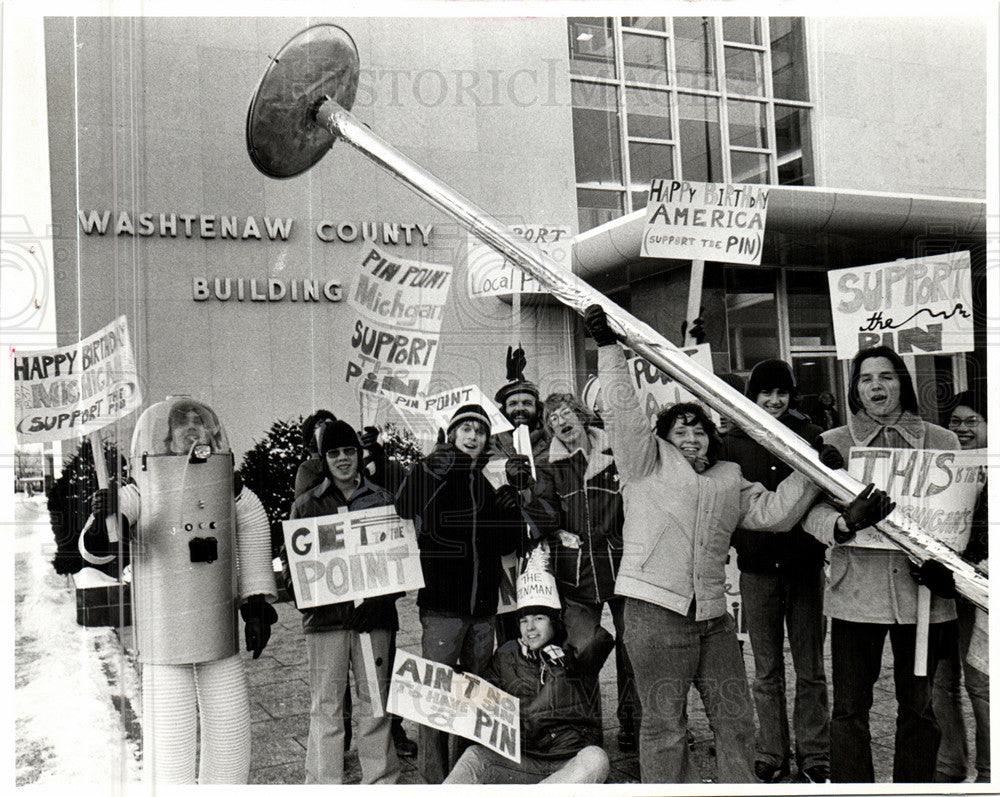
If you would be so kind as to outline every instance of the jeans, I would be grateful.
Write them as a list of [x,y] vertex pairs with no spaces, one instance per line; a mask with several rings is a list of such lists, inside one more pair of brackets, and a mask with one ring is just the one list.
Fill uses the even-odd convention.
[[[341,784],[343,779],[344,749],[344,716],[343,701],[350,668],[354,670],[357,699],[354,706],[354,713],[358,720],[357,747],[364,784],[395,784],[402,770],[390,736],[390,715],[374,718],[361,647],[360,634],[349,630],[332,630],[305,634],[311,694],[310,722],[306,756],[306,784]],[[384,704],[387,696],[385,671],[391,666],[388,656],[390,630],[377,630],[370,633],[381,695],[374,697]]]
[[833,618],[831,623],[832,675],[834,695],[831,728],[831,781],[836,782],[874,782],[869,714],[873,701],[873,689],[880,672],[885,637],[888,633],[893,653],[893,672],[897,705],[893,769],[893,782],[932,782],[941,734],[931,706],[931,683],[940,654],[956,631],[954,622],[933,623],[929,629],[927,678],[913,675],[916,625],[856,623]]
[[[494,617],[455,616],[421,608],[419,614],[422,627],[422,657],[451,666],[461,663],[465,671],[475,674],[481,673],[488,664],[494,648]],[[417,761],[417,766],[427,783],[434,784],[442,782],[450,767],[449,752],[450,734],[420,724]]]
[[449,784],[526,784],[549,783],[604,783],[609,770],[609,758],[601,747],[589,746],[584,748],[571,758],[555,759],[541,759],[522,753],[520,765],[483,746],[473,745],[465,751],[444,783]]
[[648,602],[627,597],[624,612],[626,646],[633,666],[642,715],[639,737],[640,774],[643,783],[699,783],[701,778],[690,758],[687,741],[686,705],[689,688],[693,682],[700,693],[715,737],[719,783],[756,783],[752,770],[754,725],[749,687],[732,617],[726,614],[704,621],[696,621],[694,603],[688,615],[684,616]]
[[[639,726],[639,705],[632,668],[625,647],[624,598],[618,597],[607,600],[615,627],[617,692],[617,717],[621,729],[637,731]],[[567,634],[567,640],[576,650],[580,650],[590,642],[599,627],[604,603],[583,603],[564,597],[563,619]],[[595,700],[596,716],[601,717],[599,690]]]
[[784,637],[786,628],[796,678],[793,717],[795,736],[795,757],[800,771],[816,765],[828,765],[830,742],[830,714],[823,658],[825,619],[823,615],[823,597],[825,578],[822,568],[803,567],[798,569],[782,569],[773,574],[741,573],[740,588],[756,672],[753,691],[759,725],[756,742],[756,759],[780,767],[789,756],[790,738],[785,693]]
[[990,782],[990,715],[989,676],[965,663],[975,617],[975,606],[960,597],[956,602],[958,614],[958,643],[951,647],[939,663],[933,686],[933,710],[941,729],[942,737],[937,760],[937,779],[948,781],[965,778],[968,758],[966,731],[961,708],[961,682],[963,674],[975,721],[976,765],[976,782]]

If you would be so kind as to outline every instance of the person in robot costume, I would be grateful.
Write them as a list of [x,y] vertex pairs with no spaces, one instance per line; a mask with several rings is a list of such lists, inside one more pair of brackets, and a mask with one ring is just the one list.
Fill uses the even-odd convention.
[[145,779],[156,784],[194,783],[199,719],[201,740],[197,783],[246,784],[250,773],[250,710],[247,677],[239,651],[237,606],[244,621],[247,650],[257,659],[268,642],[277,615],[270,603],[278,598],[270,552],[269,520],[258,496],[234,479],[232,456],[223,430],[211,408],[187,397],[171,397],[148,408],[139,419],[132,442],[130,474],[137,482],[123,485],[117,491],[97,490],[91,504],[98,519],[115,511],[126,521],[132,554],[132,596],[137,647],[142,673],[143,766]]

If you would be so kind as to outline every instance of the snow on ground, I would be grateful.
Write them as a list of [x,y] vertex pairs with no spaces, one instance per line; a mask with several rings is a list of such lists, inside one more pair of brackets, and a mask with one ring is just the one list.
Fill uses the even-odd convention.
[[92,783],[106,787],[137,782],[140,776],[138,730],[132,711],[139,706],[134,665],[123,657],[116,634],[109,628],[85,628],[76,624],[75,592],[67,578],[56,574],[51,565],[54,544],[43,497],[29,498],[15,497],[13,532],[15,560],[14,573],[14,620],[15,642],[14,682],[15,785],[29,784],[85,786]]

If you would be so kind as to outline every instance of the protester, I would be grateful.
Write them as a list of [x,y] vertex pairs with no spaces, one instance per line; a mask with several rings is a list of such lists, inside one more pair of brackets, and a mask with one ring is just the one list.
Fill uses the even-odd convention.
[[840,425],[840,417],[837,411],[834,396],[830,391],[822,391],[819,395],[817,399],[816,407],[813,413],[813,419],[825,432]]
[[[554,571],[564,608],[563,613],[569,644],[578,650],[583,649],[600,629],[601,617],[605,604],[609,605],[615,627],[617,688],[618,746],[624,752],[636,750],[638,701],[633,677],[624,644],[624,599],[614,594],[614,585],[622,554],[623,509],[618,474],[605,430],[593,426],[591,415],[573,394],[553,393],[544,402],[544,425],[552,435],[551,443],[538,469],[538,492],[552,506],[559,508],[559,533],[553,540]],[[593,697],[600,717],[600,691]]]
[[[308,456],[298,467],[295,478],[295,499],[319,485],[329,474],[325,459],[319,452],[319,444],[327,426],[337,421],[336,416],[328,410],[318,409],[302,423],[301,434],[302,442]],[[396,474],[397,469],[389,468],[385,461],[385,452],[378,443],[379,429],[367,426],[360,438],[362,449],[362,466],[360,475],[375,485],[392,493],[398,485],[400,479]],[[397,756],[408,758],[415,757],[417,750],[417,744],[408,738],[402,724],[402,717],[391,716],[391,732]],[[343,750],[350,749],[353,734],[352,723],[353,703],[349,681],[345,686],[342,704],[344,733]],[[392,628],[387,658],[390,663],[394,660],[396,648],[396,629]],[[372,463],[365,469],[369,459]]]
[[[850,506],[844,512],[821,502],[805,517],[804,529],[826,543],[836,543],[830,553],[830,572],[824,608],[831,621],[833,704],[831,731],[831,779],[835,782],[874,782],[869,716],[874,686],[880,674],[884,640],[888,633],[893,650],[893,672],[897,705],[893,775],[893,782],[932,782],[941,733],[931,707],[931,686],[934,670],[950,635],[955,634],[954,584],[950,571],[933,558],[917,570],[913,570],[905,554],[895,549],[876,549],[846,545],[860,529],[873,525],[869,517],[858,518]],[[911,377],[899,355],[886,346],[860,350],[852,360],[848,397],[850,413],[847,424],[822,434],[823,442],[836,446],[845,458],[852,447],[958,449],[958,441],[954,433],[920,419]],[[927,677],[914,676],[917,592],[920,581],[932,590]],[[864,501],[868,490],[854,501],[859,507],[880,501],[877,495]]]
[[[92,498],[95,535],[105,535],[103,519],[112,512],[123,516],[123,531],[131,540],[137,647],[141,663],[144,775],[157,785],[195,782],[196,757],[200,784],[240,784],[248,781],[251,749],[250,709],[247,679],[237,640],[228,641],[236,622],[236,606],[244,621],[245,646],[258,658],[266,646],[277,615],[270,603],[276,599],[268,517],[258,497],[234,476],[228,442],[213,410],[201,403],[183,396],[154,404],[140,416],[133,439],[130,469],[146,486],[130,483],[115,489],[99,489]],[[200,510],[215,518],[209,529],[177,537],[176,516],[195,518]]]
[[[933,709],[942,731],[935,778],[939,782],[961,782],[965,780],[969,753],[961,703],[961,685],[963,673],[975,723],[976,767],[976,782],[990,783],[989,672],[970,664],[967,656],[975,625],[977,607],[962,596],[957,596],[958,640],[940,662],[934,678]],[[987,446],[987,423],[984,403],[972,391],[966,391],[953,398],[948,428],[955,433],[963,450],[982,449]],[[977,565],[988,557],[988,531],[987,486],[985,479],[973,516],[970,540],[963,555],[969,561]]]
[[[790,738],[786,702],[784,644],[786,630],[796,678],[793,717],[796,762],[801,775],[810,782],[829,781],[829,711],[823,657],[825,630],[823,607],[825,545],[804,532],[799,523],[788,534],[779,536],[738,528],[731,540],[737,551],[742,604],[755,666],[753,694],[758,720],[754,773],[761,782],[769,783],[789,776]],[[797,389],[792,369],[785,361],[773,359],[756,364],[745,385],[746,396],[810,444],[822,431],[797,410]],[[791,468],[737,426],[723,439],[720,458],[738,463],[745,478],[773,491],[791,472]],[[830,466],[842,467],[842,462],[829,462]]]
[[[405,477],[395,500],[400,515],[415,520],[425,586],[418,593],[423,657],[452,666],[460,663],[465,670],[478,675],[487,664],[494,648],[494,628],[501,573],[501,556],[517,549],[524,533],[538,540],[550,531],[555,520],[532,509],[521,512],[519,491],[508,484],[494,490],[482,472],[488,458],[486,451],[491,425],[489,416],[479,404],[459,406],[449,422],[446,441],[439,442],[431,453],[414,466]],[[440,783],[448,770],[448,735],[421,725],[417,766],[428,783]]]
[[[353,600],[302,610],[310,681],[310,724],[306,755],[306,784],[339,784],[343,782],[345,725],[343,703],[349,670],[353,669],[357,694],[358,752],[363,784],[396,783],[401,767],[392,744],[389,715],[375,716],[373,701],[385,702],[386,694],[371,695],[362,650],[362,632],[370,637],[381,692],[385,690],[388,679],[390,637],[399,627],[394,594],[368,598],[356,607]],[[360,473],[362,444],[352,426],[337,419],[318,427],[317,446],[324,477],[320,484],[299,496],[291,508],[290,519],[331,515],[345,507],[350,511],[392,505],[392,495],[364,478]],[[284,548],[281,552],[286,589],[295,595]]]
[[483,746],[474,745],[465,750],[444,784],[604,783],[609,770],[609,759],[602,747],[601,723],[588,696],[613,645],[611,635],[599,628],[581,649],[563,641],[566,635],[560,620],[559,601],[552,575],[545,571],[544,557],[533,556],[518,584],[519,639],[509,641],[496,651],[482,675],[487,682],[519,699],[520,706],[520,763],[516,763]]
[[[506,383],[496,392],[495,400],[501,411],[514,427],[524,425],[528,427],[533,456],[537,458],[545,453],[549,441],[548,435],[542,423],[538,386],[524,377],[524,370],[527,361],[523,349],[519,347],[513,351],[508,347],[506,362]],[[494,455],[507,458],[517,454],[513,442],[513,433],[508,431],[493,435],[491,439],[491,448]]]
[[[523,425],[528,427],[532,460],[538,461],[543,458],[549,443],[548,435],[542,421],[538,386],[523,376],[527,361],[523,348],[512,349],[508,347],[506,358],[506,383],[495,393],[495,400],[505,418],[516,428]],[[514,432],[506,431],[492,435],[489,448],[492,459],[507,462],[520,456],[526,456],[525,452],[518,452],[514,445]],[[497,647],[519,636],[516,613],[512,611],[498,615],[495,622]],[[527,555],[527,550],[519,549],[514,552],[520,562]],[[515,468],[524,469],[524,462],[519,461]]]
[[717,461],[718,442],[712,421],[700,404],[680,403],[660,412],[652,431],[627,371],[625,357],[601,307],[595,304],[586,310],[585,325],[598,346],[604,417],[621,479],[625,510],[623,555],[615,592],[625,597],[625,642],[634,670],[642,711],[639,739],[642,782],[668,783],[701,781],[688,752],[685,707],[690,684],[698,687],[715,737],[719,782],[753,782],[753,715],[746,675],[731,616],[726,612],[725,563],[734,528],[787,531],[815,499],[819,489],[795,471],[773,492],[743,479],[737,464]]

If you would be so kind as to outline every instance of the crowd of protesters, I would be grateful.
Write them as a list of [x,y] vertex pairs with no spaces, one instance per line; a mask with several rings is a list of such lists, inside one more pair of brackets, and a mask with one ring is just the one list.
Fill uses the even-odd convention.
[[[302,428],[308,456],[297,472],[291,519],[389,505],[415,525],[424,583],[417,596],[423,657],[482,677],[521,700],[521,763],[422,724],[415,744],[396,719],[373,708],[386,700],[398,626],[396,594],[302,610],[311,697],[306,783],[341,783],[354,713],[363,783],[396,783],[400,756],[415,756],[426,783],[603,782],[608,772],[598,671],[614,648],[619,750],[638,750],[641,781],[648,783],[701,782],[690,753],[687,705],[692,685],[699,693],[712,729],[720,783],[771,783],[790,778],[793,759],[800,781],[874,782],[869,709],[889,636],[897,709],[892,777],[897,783],[963,780],[969,759],[960,704],[963,679],[976,717],[976,779],[989,781],[989,700],[981,621],[975,606],[956,595],[951,571],[932,558],[918,568],[899,550],[852,546],[854,535],[886,518],[894,506],[888,494],[870,484],[852,502],[838,504],[727,418],[717,426],[700,402],[664,407],[651,426],[627,368],[624,350],[600,306],[585,313],[585,328],[598,346],[599,413],[565,391],[542,399],[537,386],[524,377],[524,351],[507,351],[507,381],[495,395],[499,411],[525,433],[493,433],[490,412],[478,403],[457,408],[431,451],[406,470],[387,456],[373,427],[359,432],[327,410],[317,411]],[[888,347],[860,350],[851,363],[846,424],[825,393],[809,417],[801,411],[793,369],[780,359],[760,362],[745,379],[727,377],[747,398],[815,448],[822,467],[841,469],[853,448],[967,449],[986,446],[986,415],[978,399],[967,392],[951,401],[947,429],[921,419],[911,376],[901,358]],[[518,595],[516,611],[497,614],[504,556],[521,563],[543,561],[559,597],[553,600]],[[751,685],[727,600],[725,568],[731,545],[736,549],[743,609],[755,675]],[[918,592],[931,591],[926,675],[914,675]],[[984,563],[988,555],[985,488],[975,512],[967,558]],[[784,646],[787,637],[795,678],[791,723],[786,702]],[[366,672],[363,645],[372,646],[378,677]],[[823,652],[829,628],[832,658],[828,684]],[[286,589],[295,593],[283,549]],[[601,626],[607,610],[615,635]]]

